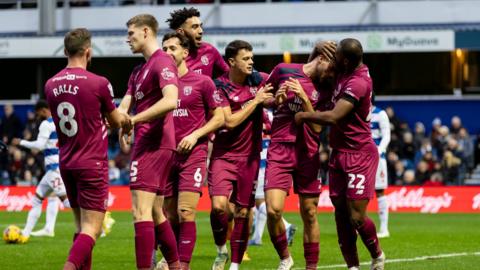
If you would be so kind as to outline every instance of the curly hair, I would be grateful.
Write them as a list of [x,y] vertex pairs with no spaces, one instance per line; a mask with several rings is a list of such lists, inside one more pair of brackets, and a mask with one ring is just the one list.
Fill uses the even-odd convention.
[[192,8],[186,8],[174,10],[174,11],[170,13],[171,17],[165,21],[169,24],[169,28],[173,30],[177,30],[186,20],[192,17],[200,17],[200,13],[196,8],[190,7]]

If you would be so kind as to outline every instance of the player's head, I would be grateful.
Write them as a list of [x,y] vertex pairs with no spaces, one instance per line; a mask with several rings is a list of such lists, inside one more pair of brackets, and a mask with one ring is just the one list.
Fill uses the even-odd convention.
[[336,69],[340,72],[351,72],[362,63],[363,57],[363,49],[361,43],[357,40],[352,38],[342,39],[337,47],[336,56]]
[[233,70],[237,70],[247,75],[252,74],[253,70],[253,49],[250,43],[242,40],[234,40],[228,44],[225,50],[225,57],[229,66]]
[[85,28],[77,28],[65,34],[64,40],[64,51],[65,55],[69,58],[86,58],[87,63],[91,62],[92,53],[91,40],[91,33]]
[[168,19],[166,21],[171,29],[185,35],[190,40],[191,44],[198,48],[201,45],[203,32],[203,25],[200,19],[200,13],[197,9],[193,8],[188,8],[178,9],[170,13],[171,17]]
[[313,60],[310,60],[307,65],[314,65],[315,70],[313,74],[312,80],[324,90],[329,89],[333,89],[334,82],[335,78],[335,69],[334,65],[327,57],[322,54],[318,54]]
[[158,23],[154,16],[147,14],[140,14],[133,17],[127,21],[126,25],[128,29],[127,36],[127,42],[129,45],[132,53],[139,53],[143,52],[148,41],[149,42],[156,41],[157,34],[158,30]]
[[45,100],[38,100],[36,104],[35,105],[35,112],[38,117],[42,119],[46,119],[51,116],[50,110],[48,104]]
[[175,61],[178,67],[183,61],[185,61],[188,55],[190,43],[187,37],[177,32],[172,32],[164,35],[162,42],[162,47],[165,52],[173,57]]

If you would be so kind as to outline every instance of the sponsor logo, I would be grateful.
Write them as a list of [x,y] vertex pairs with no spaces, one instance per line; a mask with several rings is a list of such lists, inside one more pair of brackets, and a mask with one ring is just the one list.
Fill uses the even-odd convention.
[[428,196],[424,195],[424,188],[414,189],[401,188],[400,190],[391,193],[387,195],[388,207],[394,211],[400,208],[420,208],[420,213],[438,213],[440,209],[445,208],[449,208],[451,205],[454,197],[450,195],[448,191],[445,191],[443,195],[435,196]]
[[189,96],[192,92],[192,86],[185,86],[183,90],[183,92],[185,96]]
[[166,68],[163,69],[161,73],[162,78],[168,81],[169,80],[170,80],[175,77],[175,74],[166,67]]
[[219,90],[215,90],[212,96],[214,100],[216,103],[220,103],[224,101],[223,100],[221,97],[219,92],[217,91]]
[[207,56],[205,55],[204,54],[201,58],[201,61],[203,65],[207,66],[209,64],[209,60]]

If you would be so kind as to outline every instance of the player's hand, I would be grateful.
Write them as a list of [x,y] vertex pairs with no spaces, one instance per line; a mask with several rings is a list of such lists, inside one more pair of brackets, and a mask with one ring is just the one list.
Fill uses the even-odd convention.
[[195,132],[194,132],[189,135],[183,138],[180,142],[177,147],[177,152],[181,154],[186,154],[190,152],[196,144],[198,140],[198,137]]
[[130,151],[130,150],[132,142],[132,135],[133,133],[131,129],[127,134],[123,129],[124,128],[120,128],[119,133],[119,142],[121,150],[125,153],[131,152]]
[[291,91],[303,101],[309,100],[308,99],[308,97],[305,92],[302,86],[298,80],[294,78],[289,78],[284,84],[288,87],[288,91]]
[[10,143],[12,146],[16,146],[20,145],[20,143],[21,139],[17,138],[13,138]]
[[299,125],[303,124],[304,120],[303,118],[304,114],[304,112],[297,112],[295,115],[295,122],[298,126]]
[[122,113],[121,113],[124,118],[122,122],[122,130],[124,130],[124,133],[129,134],[127,133],[131,133],[131,131],[133,128],[133,124],[131,118],[128,114]]
[[274,88],[270,85],[272,84],[266,84],[266,85],[260,88],[257,92],[254,100],[256,103],[257,104],[261,104],[266,100],[270,98],[273,98],[273,94],[270,91],[274,90],[272,89]]
[[275,95],[275,101],[276,105],[280,105],[284,103],[286,101],[287,97],[287,88],[288,88],[286,84],[284,82],[276,92]]
[[327,61],[331,61],[335,60],[336,47],[337,45],[335,41],[328,40],[330,41],[321,41],[316,43],[314,48],[308,59],[308,63],[314,60],[315,58],[321,54],[326,57],[329,60]]

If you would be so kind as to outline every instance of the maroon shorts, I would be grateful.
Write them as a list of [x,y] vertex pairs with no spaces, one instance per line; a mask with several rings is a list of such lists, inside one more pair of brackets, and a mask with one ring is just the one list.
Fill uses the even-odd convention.
[[291,187],[293,181],[294,192],[298,194],[311,195],[317,195],[321,193],[321,182],[318,178],[318,173],[320,166],[319,155],[317,151],[309,154],[304,152],[301,152],[296,148],[294,143],[290,143],[272,142],[268,148],[266,172],[265,177],[265,190],[274,189],[281,189],[288,193]]
[[197,149],[197,146],[190,155],[185,155],[175,154],[174,160],[169,179],[167,181],[164,193],[165,197],[170,197],[178,194],[178,192],[194,192],[202,194],[202,188],[206,174],[207,160],[207,150],[205,147]]
[[331,197],[340,197],[345,196],[347,199],[354,200],[373,199],[375,188],[375,180],[379,159],[378,153],[375,148],[375,151],[367,151],[349,152],[334,150],[332,152],[329,163],[329,188]]
[[250,208],[254,206],[255,202],[254,196],[255,192],[256,181],[258,174],[260,162],[260,154],[248,157],[224,157],[214,158],[210,161],[208,183],[210,196],[223,196],[230,197],[230,201],[241,207]]
[[60,169],[61,176],[65,185],[69,201],[72,208],[80,208],[88,210],[92,210],[101,212],[105,212],[107,210],[109,189],[108,169],[106,163],[102,168],[96,169]]
[[170,173],[175,151],[168,149],[158,148],[151,151],[137,151],[133,154],[130,166],[130,190],[140,190],[148,192],[155,193],[159,195],[163,195],[167,179]]

